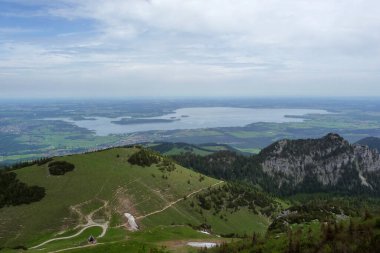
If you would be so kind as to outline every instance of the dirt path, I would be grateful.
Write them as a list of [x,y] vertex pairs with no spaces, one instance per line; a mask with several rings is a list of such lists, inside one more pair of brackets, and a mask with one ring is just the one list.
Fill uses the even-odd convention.
[[[82,227],[82,229],[75,234],[70,236],[54,238],[41,243],[41,244],[31,247],[31,249],[35,249],[54,241],[70,239],[80,235],[82,233],[87,229],[93,227],[102,227],[102,233],[97,237],[99,238],[103,237],[107,231],[109,226],[109,222],[107,221],[103,223],[99,223],[94,221],[92,217],[96,212],[103,208],[107,208],[108,202],[103,200],[104,204],[103,205],[86,216],[81,213],[81,212],[77,205],[71,208],[80,215],[83,219],[84,217],[87,222],[86,224],[80,224],[75,228]],[[135,218],[136,220],[140,220],[149,216],[162,212],[176,204],[185,198],[180,198],[175,201],[171,202],[163,208],[159,210]],[[214,187],[224,182],[222,181],[214,184],[210,186],[205,187],[190,193],[185,197],[187,198],[191,197],[191,196],[200,192],[210,187]],[[55,251],[55,252],[84,247],[88,246],[81,246],[79,247],[64,249],[59,251]]]
[[98,243],[96,244],[92,244],[80,246],[68,248],[63,249],[50,252],[51,253],[56,253],[65,251],[78,249],[83,248],[93,247],[95,246],[105,244],[103,243]]
[[108,203],[108,202],[103,200],[103,206],[100,207],[94,210],[89,214],[85,216],[82,213],[78,207],[84,204],[89,202],[87,201],[76,206],[73,206],[72,209],[73,210],[79,214],[80,218],[84,218],[85,219],[87,223],[85,224],[80,224],[74,228],[77,228],[82,227],[82,229],[75,234],[70,236],[61,237],[50,239],[38,245],[31,247],[31,249],[39,248],[40,247],[44,245],[54,241],[70,239],[80,235],[81,234],[87,229],[93,227],[98,227],[102,228],[102,233],[97,237],[99,238],[103,237],[106,233],[108,229],[109,225],[109,221],[107,221],[103,223],[95,222],[93,219],[93,215],[98,211],[102,209],[107,207]]
[[[149,216],[162,212],[176,204],[181,201],[185,199],[184,198],[180,198],[175,201],[170,203],[163,208],[159,210],[155,211],[152,212],[145,215],[134,218],[137,220],[140,220]],[[199,193],[199,192],[204,190],[210,187],[208,186],[203,188],[202,188],[187,195],[186,198],[188,198],[195,194]],[[211,186],[211,187],[215,187],[215,186],[220,184],[224,182],[222,181],[219,182],[212,185]]]
[[102,227],[101,225],[93,224],[95,225],[87,226],[83,228],[75,234],[70,236],[56,238],[50,239],[38,245],[32,247],[29,249],[33,249],[38,248],[48,243],[55,241],[69,239],[73,238],[79,235],[84,231],[89,228],[94,227]]

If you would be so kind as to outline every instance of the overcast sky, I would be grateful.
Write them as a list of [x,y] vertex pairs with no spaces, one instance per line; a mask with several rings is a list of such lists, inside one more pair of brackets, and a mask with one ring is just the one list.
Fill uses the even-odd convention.
[[143,96],[380,96],[380,1],[375,0],[206,0],[5,0],[0,0],[0,97],[120,97]]

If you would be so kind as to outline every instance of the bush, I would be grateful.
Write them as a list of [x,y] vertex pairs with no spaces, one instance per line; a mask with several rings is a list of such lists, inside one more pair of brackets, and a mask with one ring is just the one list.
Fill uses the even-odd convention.
[[50,174],[53,175],[63,175],[68,172],[71,171],[73,171],[75,167],[74,165],[65,161],[54,161],[56,162],[52,162],[48,165]]
[[380,228],[380,218],[377,218],[375,222],[375,226],[376,228]]
[[41,200],[45,195],[45,190],[43,187],[35,186],[29,186],[22,182],[17,179],[17,175],[13,172],[0,171],[0,208],[7,206],[13,205],[14,206],[23,204],[27,204]]
[[13,249],[18,250],[24,250],[24,251],[28,250],[27,247],[26,247],[22,245],[18,245],[18,246],[13,247]]

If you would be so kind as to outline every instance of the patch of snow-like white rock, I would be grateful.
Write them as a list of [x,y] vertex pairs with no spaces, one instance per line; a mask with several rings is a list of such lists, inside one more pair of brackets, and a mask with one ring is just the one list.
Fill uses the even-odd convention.
[[135,220],[134,216],[129,213],[124,213],[124,214],[128,221],[129,226],[129,230],[132,231],[136,231],[138,230],[138,226]]
[[203,248],[212,248],[217,246],[217,243],[209,242],[188,242],[187,245],[192,247]]
[[368,183],[366,179],[362,174],[363,173],[359,172],[359,177],[361,181],[361,184],[371,188],[372,190],[372,186]]

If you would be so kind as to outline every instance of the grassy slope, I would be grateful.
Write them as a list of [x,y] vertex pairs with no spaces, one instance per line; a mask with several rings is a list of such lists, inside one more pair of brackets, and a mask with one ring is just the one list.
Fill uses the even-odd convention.
[[[289,251],[289,239],[291,235],[293,246],[293,251],[289,252],[379,252],[374,249],[375,245],[371,245],[372,248],[360,248],[364,246],[358,246],[366,240],[369,240],[368,236],[369,234],[374,238],[380,238],[380,227],[376,224],[376,220],[380,220],[379,216],[376,216],[367,220],[363,220],[361,217],[357,217],[350,219],[355,223],[352,235],[349,231],[350,218],[337,223],[338,231],[333,231],[337,228],[332,228],[331,236],[328,240],[322,230],[324,223],[317,220],[310,222],[306,222],[299,224],[294,224],[289,227],[289,231],[281,233],[268,233],[265,237],[261,237],[254,247],[249,239],[244,241],[245,245],[243,247],[243,241],[238,242],[235,246],[233,251],[233,245],[231,248],[218,251],[217,249],[210,250],[209,253],[224,252],[242,252],[283,253]],[[299,251],[295,250],[297,243],[300,247]],[[368,232],[367,228],[371,228],[370,232]]]
[[164,151],[159,148],[163,145],[167,145],[167,143],[154,143],[152,144],[147,144],[144,146],[151,148],[164,155],[170,156],[171,155],[177,155],[182,153],[191,152],[198,155],[202,155],[202,156],[211,154],[215,151],[211,150],[200,148],[199,149],[196,145],[181,143],[171,143],[172,147],[169,149]]
[[[64,160],[75,164],[76,170],[63,176],[49,176],[47,165],[27,167],[16,171],[20,180],[32,185],[39,185],[45,187],[47,191],[46,197],[40,202],[19,206],[0,209],[0,245],[11,247],[19,245],[32,246],[51,238],[74,234],[77,230],[72,230],[78,223],[78,217],[69,208],[76,205],[83,213],[87,214],[101,206],[101,199],[110,202],[107,210],[111,215],[111,227],[116,227],[126,222],[121,214],[125,212],[130,212],[136,217],[161,209],[173,201],[177,200],[190,193],[217,183],[217,180],[206,177],[203,181],[199,180],[199,174],[179,166],[172,172],[162,172],[155,166],[143,168],[138,166],[132,166],[127,162],[128,158],[136,149],[118,148],[100,152],[56,158],[55,160]],[[195,205],[194,210],[189,207],[189,203],[196,200],[189,198],[158,214],[153,215],[138,221],[143,231],[160,225],[185,224],[199,225],[205,221],[213,227],[215,233],[250,232],[257,227],[257,231],[264,231],[267,225],[264,218],[252,214],[242,215],[238,213],[229,216],[226,222],[206,213],[202,216],[196,210],[200,208]],[[49,250],[70,247],[84,241],[88,233],[92,232],[97,235],[97,228],[92,228],[79,238],[54,242],[43,247]],[[115,237],[124,243],[126,230],[114,228],[108,231],[105,237],[100,240],[106,241]],[[106,215],[99,212],[99,218],[109,219]],[[56,235],[60,231],[69,231],[62,235]],[[77,206],[89,200],[89,203]],[[162,177],[164,174],[168,179]]]
[[[188,152],[189,151],[183,148],[174,148],[169,151],[165,152],[164,155],[179,155],[179,154]],[[203,156],[208,155],[213,153],[210,151],[202,150],[204,149],[193,148],[191,152],[195,154]]]
[[[204,156],[220,151],[231,151],[240,152],[241,150],[233,148],[233,147],[223,144],[211,143],[197,144],[177,143],[153,143],[151,144],[147,144],[144,146],[151,148],[164,155],[170,156],[173,155],[178,155],[182,153],[185,153],[190,152],[197,155]],[[173,146],[171,148],[164,151],[160,147],[168,145],[168,144]],[[246,151],[242,151],[243,153]]]
[[[101,253],[105,252],[109,253],[130,252],[135,252],[148,253],[151,248],[164,248],[175,252],[182,253],[197,252],[197,250],[187,246],[185,242],[190,241],[227,242],[231,241],[231,239],[223,239],[210,235],[203,234],[196,231],[187,226],[158,226],[151,229],[132,233],[131,232],[127,232],[128,241],[120,236],[121,231],[111,231],[110,234],[114,234],[103,240],[99,240],[98,244],[93,246],[74,249],[64,252],[97,252]],[[85,242],[79,245],[88,246]]]

